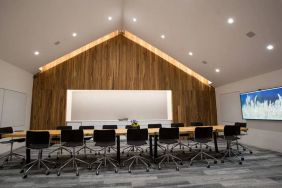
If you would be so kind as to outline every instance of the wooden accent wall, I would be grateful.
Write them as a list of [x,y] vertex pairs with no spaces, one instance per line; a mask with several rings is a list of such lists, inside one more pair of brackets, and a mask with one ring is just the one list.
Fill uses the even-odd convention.
[[204,84],[146,49],[126,38],[121,34],[90,49],[52,68],[34,76],[31,121],[31,129],[54,129],[59,125],[64,125],[66,114],[66,97],[67,89],[82,89],[105,90],[172,90],[173,110],[173,118],[174,122],[183,122],[188,125],[191,121],[203,121],[213,124],[217,123],[215,96],[215,91],[213,87]]

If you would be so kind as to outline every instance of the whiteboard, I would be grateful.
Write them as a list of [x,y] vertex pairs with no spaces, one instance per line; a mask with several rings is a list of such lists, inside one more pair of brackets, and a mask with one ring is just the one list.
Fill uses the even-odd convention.
[[[26,111],[27,99],[27,95],[24,93],[19,92],[11,90],[3,89],[2,90],[2,99],[1,112],[1,126],[4,127],[8,126],[15,127],[23,126],[25,125]],[[1,90],[0,92],[0,98],[1,96]]]
[[240,92],[238,91],[230,93],[225,93],[220,95],[220,108],[222,120],[224,122],[231,123],[238,122],[242,121],[242,116],[240,102]]
[[172,116],[171,91],[169,90],[68,90],[67,97],[67,121],[106,120],[131,119],[142,120],[171,120]]

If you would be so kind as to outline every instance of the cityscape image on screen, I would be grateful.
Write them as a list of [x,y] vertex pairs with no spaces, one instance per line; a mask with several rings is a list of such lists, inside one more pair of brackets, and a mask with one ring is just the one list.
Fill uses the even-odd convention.
[[282,120],[282,87],[278,87],[280,88],[275,88],[263,90],[255,91],[256,92],[241,93],[240,95],[241,107],[242,111],[243,119],[247,119],[268,120]]

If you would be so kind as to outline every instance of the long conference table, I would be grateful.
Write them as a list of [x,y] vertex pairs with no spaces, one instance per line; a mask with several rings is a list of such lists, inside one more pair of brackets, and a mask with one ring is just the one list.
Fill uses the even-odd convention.
[[[150,157],[154,160],[158,155],[157,145],[158,139],[159,128],[150,128],[148,129],[149,139]],[[117,155],[117,161],[120,162],[120,136],[126,136],[127,132],[127,129],[123,128],[117,128],[119,129],[115,129],[116,135]],[[218,152],[217,138],[218,134],[219,133],[224,131],[224,125],[212,125],[213,129],[213,135],[215,151]],[[196,126],[190,126],[188,127],[181,127],[179,128],[179,132],[180,136],[182,135],[186,135],[188,134],[193,135],[195,131]],[[20,132],[16,132],[2,135],[3,138],[25,138],[26,136],[26,131],[18,131]],[[61,131],[59,130],[32,130],[35,131],[49,131],[51,137],[57,137],[61,135]],[[30,149],[26,148],[26,162],[29,163],[30,161]],[[93,129],[91,130],[84,130],[84,135],[87,136],[92,136],[93,134]],[[241,128],[241,131],[246,132],[249,130],[246,128]],[[153,141],[154,143],[154,149],[153,146]]]

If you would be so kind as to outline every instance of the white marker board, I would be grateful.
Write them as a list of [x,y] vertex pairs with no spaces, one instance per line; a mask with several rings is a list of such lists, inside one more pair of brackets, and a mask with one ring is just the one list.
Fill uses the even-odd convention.
[[1,127],[11,126],[12,127],[20,127],[25,125],[26,111],[27,99],[27,95],[24,93],[11,90],[4,89],[0,89],[0,98],[1,96],[0,103],[0,111],[1,115],[0,122]]

